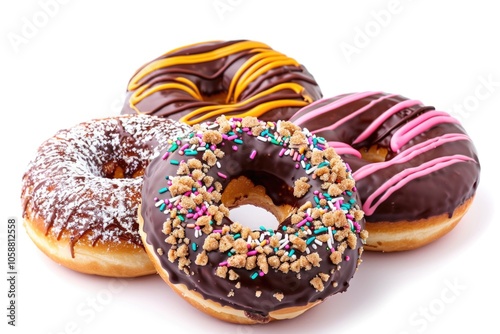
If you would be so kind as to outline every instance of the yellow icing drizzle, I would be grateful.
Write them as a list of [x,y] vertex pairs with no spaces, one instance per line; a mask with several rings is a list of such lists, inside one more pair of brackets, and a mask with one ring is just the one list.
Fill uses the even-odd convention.
[[[236,115],[232,113],[232,117],[254,116],[258,117],[271,110],[282,107],[302,107],[310,103],[313,99],[305,91],[304,87],[297,83],[282,83],[274,86],[244,101],[238,101],[240,96],[250,84],[270,70],[284,66],[301,66],[298,62],[272,49],[265,44],[253,41],[241,41],[218,49],[202,53],[158,59],[146,65],[133,76],[128,85],[128,90],[132,92],[129,99],[129,106],[138,113],[142,113],[137,107],[138,103],[156,92],[173,89],[185,92],[195,100],[203,101],[203,97],[198,88],[193,82],[186,78],[182,77],[175,78],[175,82],[168,82],[151,86],[146,84],[142,85],[140,81],[153,72],[167,67],[208,62],[247,50],[255,54],[243,63],[231,80],[225,100],[227,104],[219,105],[212,105],[201,107],[182,117],[180,121],[191,125],[221,115],[236,111],[243,108],[251,102],[282,90],[291,90],[302,96],[303,100],[283,99],[262,103],[251,109]],[[187,46],[167,52],[164,57],[191,46]],[[207,42],[190,45],[195,46],[203,44]]]
[[[295,83],[282,83],[249,98],[243,101],[232,104],[220,105],[214,105],[206,106],[196,109],[187,115],[183,116],[179,121],[192,125],[207,120],[207,119],[233,112],[256,100],[277,92],[281,90],[292,90],[298,94],[302,94],[305,99],[301,101],[299,100],[281,99],[262,103],[255,107],[238,114],[232,114],[231,117],[238,117],[251,116],[258,117],[271,110],[281,107],[293,106],[294,107],[302,107],[312,102],[312,98],[306,95],[302,86]],[[203,115],[195,119],[195,117],[201,114]]]

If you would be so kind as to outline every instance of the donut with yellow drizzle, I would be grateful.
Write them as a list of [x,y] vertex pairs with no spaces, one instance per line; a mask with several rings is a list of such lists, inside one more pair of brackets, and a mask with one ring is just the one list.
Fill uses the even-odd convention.
[[214,121],[218,116],[235,117],[253,116],[265,121],[286,120],[299,109],[322,97],[321,91],[313,77],[305,68],[294,59],[274,50],[264,43],[246,40],[218,41],[200,43],[179,48],[166,53],[141,67],[128,82],[126,101],[121,114],[148,114],[177,120],[191,125],[205,121]]

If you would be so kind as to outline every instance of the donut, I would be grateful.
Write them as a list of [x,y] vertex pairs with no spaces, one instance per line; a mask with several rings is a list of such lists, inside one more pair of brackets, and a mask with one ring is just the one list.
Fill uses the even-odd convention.
[[455,227],[471,206],[479,183],[480,165],[474,144],[459,121],[447,113],[400,95],[381,92],[359,92],[322,99],[300,110],[289,120],[296,125],[307,128],[311,133],[325,138],[350,166],[360,195],[369,235],[365,249],[385,252],[411,250],[425,245],[443,236]]
[[175,137],[189,131],[189,127],[178,122],[145,115],[123,115],[84,122],[70,128],[61,130],[40,145],[35,158],[31,160],[23,176],[21,193],[23,224],[30,238],[42,252],[61,265],[82,273],[116,277],[132,277],[156,273],[147,255],[138,232],[137,211],[140,200],[144,169],[152,158],[169,143],[168,137]]
[[[286,121],[266,122],[253,117],[227,119],[221,115],[216,121],[195,125],[192,133],[174,143],[150,163],[146,171],[139,214],[139,229],[146,250],[160,275],[170,287],[193,306],[214,317],[229,322],[244,324],[266,323],[271,321],[294,318],[332,295],[346,290],[361,261],[363,243],[367,236],[356,190],[349,168],[323,139],[315,136]],[[257,221],[254,227],[230,219],[230,209],[243,205],[254,205],[267,210],[275,216],[278,222]]]
[[322,97],[320,89],[313,77],[304,67],[295,60],[272,49],[267,45],[260,42],[245,40],[206,42],[190,45],[170,51],[144,65],[133,75],[128,84],[126,98],[121,114],[149,114],[174,119],[191,125],[204,121],[212,121],[221,115],[232,117],[254,116],[264,120],[286,120],[302,107]]

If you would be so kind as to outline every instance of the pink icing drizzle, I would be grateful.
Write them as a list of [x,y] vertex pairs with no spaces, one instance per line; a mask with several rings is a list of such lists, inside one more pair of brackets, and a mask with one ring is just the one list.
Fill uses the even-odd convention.
[[445,134],[439,137],[432,138],[407,149],[399,154],[391,160],[382,162],[368,164],[358,169],[352,176],[357,181],[362,179],[384,168],[387,168],[393,165],[409,161],[417,156],[444,144],[450,142],[462,140],[470,140],[468,136],[464,134]]
[[437,125],[444,123],[459,123],[459,121],[451,116],[445,112],[439,111],[430,111],[419,116],[398,129],[391,139],[390,145],[393,152],[398,152],[400,148],[413,138],[420,134]]
[[[392,97],[396,96],[398,95],[392,94],[394,95],[389,95],[383,96],[378,99],[370,101],[368,104],[347,116],[339,120],[331,125],[317,130],[311,131],[314,134],[319,133],[326,130],[333,130],[335,129],[346,122],[354,118],[373,107],[375,104]],[[325,107],[331,108],[329,107],[333,104],[332,103],[325,106],[323,107],[327,108]]]
[[[424,163],[418,166],[406,169],[396,174],[389,179],[367,198],[363,205],[363,209],[366,215],[372,215],[376,208],[396,191],[411,181],[429,174],[453,164],[468,161],[475,161],[471,158],[463,155],[454,155],[452,156],[440,157]],[[379,196],[382,195],[376,202],[375,199]]]
[[381,126],[385,122],[393,115],[397,113],[406,108],[421,104],[421,102],[417,100],[405,100],[405,101],[398,103],[384,112],[371,123],[354,141],[353,144],[356,144],[365,140]]
[[343,142],[331,141],[332,142],[328,142],[329,146],[334,148],[336,153],[340,155],[343,155],[348,154],[353,155],[359,158],[362,158],[360,152],[349,145]]
[[[380,92],[364,92],[362,93],[357,93],[346,96],[339,99],[333,102],[309,112],[295,120],[293,123],[299,126],[305,122],[309,121],[309,120],[331,111],[344,105],[373,95],[380,94]],[[316,105],[311,104],[308,107]]]

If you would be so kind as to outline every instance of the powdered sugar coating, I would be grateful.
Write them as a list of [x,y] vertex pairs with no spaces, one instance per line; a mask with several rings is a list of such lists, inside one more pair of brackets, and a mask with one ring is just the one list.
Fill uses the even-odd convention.
[[[68,233],[71,248],[84,236],[94,245],[99,242],[108,243],[127,242],[142,248],[142,242],[138,233],[137,214],[143,180],[142,172],[153,158],[169,143],[169,139],[178,137],[189,131],[189,127],[175,121],[143,115],[104,118],[79,124],[72,128],[59,131],[39,147],[37,157],[29,163],[27,172],[24,174],[21,197],[23,201],[23,215],[27,220],[39,219],[45,222],[45,233],[58,238],[64,233]],[[111,178],[117,166],[123,173],[123,178]]]

